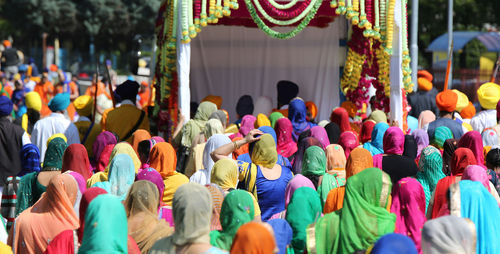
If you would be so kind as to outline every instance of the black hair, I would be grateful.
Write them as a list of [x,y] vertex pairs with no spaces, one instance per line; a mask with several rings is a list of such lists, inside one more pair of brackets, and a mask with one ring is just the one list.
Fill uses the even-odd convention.
[[320,176],[318,175],[305,175],[305,177],[309,179],[312,182],[316,189],[318,188],[318,185]]
[[149,158],[148,154],[149,155],[151,147],[151,144],[149,140],[144,140],[140,142],[139,142],[138,146],[137,151],[139,155],[147,155]]
[[500,149],[498,148],[493,148],[495,149],[491,149],[486,156],[486,164],[491,167],[496,168],[496,167],[500,167]]
[[301,133],[298,138],[298,142],[296,143],[301,143],[299,142],[306,138],[311,136],[311,130],[309,130],[311,129],[307,130]]

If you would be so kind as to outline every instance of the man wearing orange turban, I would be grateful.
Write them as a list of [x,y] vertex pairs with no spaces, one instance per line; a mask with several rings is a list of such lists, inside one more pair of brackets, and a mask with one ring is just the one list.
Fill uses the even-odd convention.
[[437,94],[437,90],[434,88],[432,83],[433,77],[429,72],[424,70],[421,70],[417,72],[418,78],[418,91],[409,94],[407,98],[411,108],[409,115],[418,118],[421,112],[427,110],[431,111],[437,115],[438,114],[438,110],[434,99]]
[[448,127],[452,131],[454,139],[458,139],[464,134],[464,130],[461,124],[453,119],[453,114],[456,109],[458,98],[457,93],[447,89],[439,93],[438,93],[435,99],[436,105],[439,110],[439,114],[440,118],[430,123],[423,128],[427,130],[430,140],[434,139],[434,132],[437,127],[444,126]]
[[496,116],[497,111],[496,106],[500,98],[500,85],[490,82],[481,85],[477,91],[477,96],[482,109],[476,116],[472,118],[471,123],[473,129],[481,133],[484,129],[493,127],[497,125]]

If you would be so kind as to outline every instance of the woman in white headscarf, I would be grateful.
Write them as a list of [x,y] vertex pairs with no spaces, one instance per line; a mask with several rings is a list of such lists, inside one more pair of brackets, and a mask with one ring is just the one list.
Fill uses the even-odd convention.
[[[222,134],[216,134],[210,137],[205,146],[203,152],[203,169],[198,171],[190,177],[190,182],[193,182],[201,184],[209,184],[210,182],[211,173],[214,163],[210,155],[214,150],[223,145],[231,143],[231,140],[226,135]],[[229,155],[228,158],[232,158]]]
[[422,252],[428,254],[453,253],[476,253],[476,228],[473,222],[468,219],[462,218],[456,216],[450,215],[431,220],[425,223],[422,232],[421,244]]

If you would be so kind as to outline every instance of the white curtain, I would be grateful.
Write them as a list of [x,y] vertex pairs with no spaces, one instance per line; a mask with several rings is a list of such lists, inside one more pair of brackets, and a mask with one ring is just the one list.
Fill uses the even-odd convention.
[[229,26],[213,26],[205,27],[201,33],[191,42],[191,63],[190,80],[191,100],[199,101],[209,94],[223,96],[223,108],[228,110],[232,121],[236,120],[235,106],[240,95],[248,94],[252,96],[255,102],[259,96],[267,96],[272,98],[274,107],[278,106],[276,85],[279,80],[290,80],[300,85],[299,96],[306,100],[314,101],[319,109],[319,120],[328,118],[332,109],[339,105],[339,67],[341,62],[345,61],[345,51],[339,49],[339,40],[345,32],[345,22],[343,18],[337,18],[335,22],[324,28],[309,27],[305,29],[294,38],[287,40],[273,39],[257,28],[252,28]]

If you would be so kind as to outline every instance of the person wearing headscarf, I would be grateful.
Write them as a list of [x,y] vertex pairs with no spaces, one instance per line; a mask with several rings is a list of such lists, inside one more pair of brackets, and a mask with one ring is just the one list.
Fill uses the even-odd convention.
[[488,171],[484,170],[484,168],[478,165],[471,165],[466,167],[462,176],[461,180],[468,180],[481,182],[482,184],[495,199],[500,205],[500,198],[493,184],[489,179]]
[[173,229],[163,220],[158,220],[157,208],[160,202],[158,188],[154,184],[149,181],[144,180],[140,180],[133,183],[124,202],[125,209],[127,216],[129,234],[134,238],[142,253],[148,253],[150,249],[156,241],[173,233]]
[[340,107],[332,111],[330,118],[330,121],[337,124],[340,128],[342,134],[343,133],[349,131],[351,131],[351,125],[350,125],[348,112],[344,108]]
[[415,178],[421,183],[425,195],[426,211],[433,192],[439,180],[447,176],[442,172],[443,161],[440,153],[438,149],[432,146],[427,146],[422,152],[419,161],[418,165],[420,169]]
[[155,145],[152,149],[150,153],[150,167],[156,169],[161,175],[164,181],[165,189],[163,195],[163,202],[167,204],[167,205],[171,205],[175,193],[178,188],[185,183],[189,182],[189,179],[183,174],[175,171],[176,164],[177,160],[176,154],[174,148],[168,143],[164,142],[160,142]]
[[149,119],[145,111],[137,108],[136,105],[137,96],[140,85],[135,81],[127,80],[118,86],[114,92],[116,101],[121,104],[120,106],[104,113],[102,117],[103,126],[103,130],[109,131],[117,134],[120,140],[132,143],[132,136],[135,131],[139,129],[150,130]]
[[358,137],[355,132],[351,131],[347,131],[345,132],[344,132],[340,135],[339,144],[344,150],[346,158],[348,158],[352,150],[359,146],[359,141]]
[[256,120],[254,124],[255,129],[256,128],[259,128],[263,126],[271,126],[271,123],[267,116],[261,113],[257,115]]
[[316,191],[308,187],[301,187],[294,192],[287,209],[286,220],[292,228],[293,232],[293,236],[291,244],[295,253],[302,253],[306,250],[307,238],[307,228],[311,223],[315,223],[321,216],[321,201]]
[[211,102],[206,101],[201,103],[200,104],[194,118],[188,121],[184,126],[182,130],[174,139],[174,143],[176,146],[191,147],[193,140],[198,134],[202,132],[206,123],[209,119],[210,115],[217,110],[217,106]]
[[293,231],[291,227],[287,221],[283,219],[273,219],[266,222],[273,228],[275,241],[278,248],[278,254],[283,254],[290,253],[294,250],[291,249],[291,243],[293,236]]
[[380,123],[381,122],[387,123],[387,117],[386,113],[381,110],[374,110],[370,115],[368,119],[368,120],[372,120],[376,122],[376,124]]
[[417,153],[418,149],[417,144],[413,136],[411,135],[405,135],[404,147],[403,156],[405,156],[411,159],[416,160],[417,158]]
[[412,254],[416,254],[420,252],[416,249],[421,246],[415,244],[410,237],[401,234],[395,233],[391,233],[393,234],[388,234],[383,236],[379,239],[377,241],[373,247],[371,251],[372,254],[394,254],[401,253]]
[[94,142],[92,146],[92,161],[95,163],[99,160],[100,156],[106,145],[117,144],[118,140],[114,134],[108,131],[104,131],[99,134]]
[[73,230],[79,227],[78,218],[73,208],[77,195],[77,191],[78,187],[76,181],[69,174],[64,174],[53,177],[48,185],[46,193],[41,196],[40,200],[27,210],[23,211],[15,221],[12,232],[9,236],[8,242],[13,248],[13,253],[43,253],[47,247],[50,240],[57,236],[61,232],[68,229]]
[[451,171],[451,164],[452,158],[456,149],[458,148],[458,141],[460,140],[454,139],[449,139],[447,140],[446,140],[443,146],[443,151],[442,155],[443,159],[443,171],[446,175],[450,175]]
[[449,208],[447,202],[447,192],[449,187],[454,183],[461,180],[464,171],[467,166],[477,164],[475,157],[471,150],[467,148],[458,148],[454,153],[451,163],[451,175],[445,177],[438,181],[436,186],[432,197],[431,197],[427,211],[427,218],[436,218],[445,215],[449,212]]
[[298,142],[298,148],[296,153],[294,154],[292,162],[292,172],[295,174],[300,174],[301,170],[302,170],[303,158],[305,152],[308,147],[315,146],[322,147],[322,144],[315,138],[311,137],[307,137]]
[[420,250],[421,231],[426,220],[425,209],[425,195],[421,184],[413,178],[407,177],[398,181],[392,191],[392,199],[391,212],[396,214],[396,228],[395,232],[409,237],[411,238],[419,250]]
[[236,105],[236,111],[238,120],[234,123],[239,125],[241,121],[244,116],[248,115],[252,115],[254,110],[254,105],[252,97],[249,95],[244,95],[239,98],[239,99]]
[[[345,172],[346,181],[350,177],[364,170],[365,169],[373,167],[373,160],[371,155],[369,151],[363,148],[357,148],[352,151],[350,156],[347,160]],[[324,207],[323,212],[326,213],[336,211],[342,208],[345,194],[345,185],[337,188],[332,189],[328,194]]]
[[21,117],[17,117],[14,121],[14,123],[20,126],[29,134],[31,134],[34,126],[36,122],[40,119],[40,112],[42,109],[42,101],[39,94],[33,91],[25,94],[24,96],[24,100],[26,108],[26,112]]
[[94,187],[99,187],[105,189],[109,193],[115,196],[122,201],[125,200],[127,194],[129,190],[135,179],[135,172],[133,160],[126,154],[119,154],[114,156],[110,163],[108,177],[108,181],[99,182],[91,186]]
[[458,143],[458,147],[460,147],[469,148],[473,153],[475,157],[478,164],[480,165],[484,165],[484,161],[483,146],[482,138],[480,133],[476,131],[471,131],[469,132],[468,132],[460,139]]
[[404,148],[405,135],[399,127],[390,127],[384,134],[383,142],[384,154],[378,154],[373,157],[374,165],[376,167],[381,168],[384,172],[388,173],[391,179],[394,184],[401,179],[408,176],[415,176],[418,171],[418,168],[414,160],[408,157],[403,156]]
[[420,158],[421,153],[425,147],[427,147],[429,144],[429,138],[427,132],[421,129],[416,129],[418,130],[413,131],[411,135],[413,136],[416,142],[417,146],[417,159]]
[[259,97],[258,97],[256,101],[255,100],[253,115],[257,116],[260,114],[267,116],[271,113],[273,108],[271,98],[270,98],[266,96],[261,96]]
[[392,186],[390,178],[387,174],[376,168],[369,168],[347,179],[343,208],[339,212],[333,213],[329,213],[322,217],[314,224],[309,226],[308,231],[308,235],[316,240],[314,245],[312,241],[308,241],[308,253],[351,253],[368,249],[380,237],[389,233],[393,233],[395,229],[396,215],[388,211],[390,207],[390,194]]
[[224,195],[224,190],[216,184],[208,184],[204,186],[209,190],[211,196],[212,204],[212,213],[210,225],[210,229],[211,231],[216,230],[221,230],[222,228],[220,220],[220,217],[221,209],[225,194]]
[[422,237],[421,242],[422,252],[428,254],[455,253],[477,253],[476,251],[477,233],[475,224],[469,219],[452,215],[448,215],[435,219],[427,221],[422,230]]
[[500,99],[500,85],[493,83],[489,82],[481,85],[477,91],[477,96],[482,110],[473,117],[470,123],[474,130],[481,133],[484,129],[493,127],[497,125],[497,121],[496,117],[497,113],[496,106]]
[[330,143],[331,144],[338,144],[338,140],[339,142],[341,132],[339,127],[336,123],[330,122],[324,127],[327,133]]
[[320,141],[323,147],[323,149],[326,149],[327,146],[331,144],[330,143],[326,130],[322,127],[318,126],[315,126],[310,129],[311,133],[311,137],[315,138],[319,141]]
[[187,171],[186,176],[190,177],[190,181],[198,183],[203,185],[211,183],[210,179],[212,170],[214,163],[210,155],[214,150],[223,145],[231,143],[231,141],[226,135],[222,134],[216,134],[211,137],[207,141],[205,146],[201,157],[202,159],[202,168],[190,176]]
[[441,126],[445,126],[449,128],[452,132],[455,139],[459,139],[463,134],[464,130],[461,124],[454,119],[453,113],[456,109],[458,98],[457,94],[450,90],[445,90],[442,92],[438,93],[435,100],[438,108],[440,111],[438,119],[431,122],[427,125],[424,125],[422,128],[427,131],[430,139],[432,140],[435,134],[434,133],[437,128]]
[[91,166],[87,154],[87,152],[84,146],[80,144],[72,144],[67,147],[64,153],[63,157],[62,172],[63,173],[67,171],[73,171],[78,173],[82,175],[85,181],[89,178],[92,174]]
[[432,83],[433,77],[430,73],[425,70],[420,70],[417,75],[418,77],[417,81],[418,85],[418,91],[415,91],[407,96],[409,105],[411,106],[411,110],[408,115],[418,118],[422,111],[428,110],[432,112],[438,113],[438,109],[436,106],[435,96],[439,92],[434,88]]
[[147,168],[139,172],[136,177],[136,181],[144,180],[148,181],[152,183],[157,187],[159,195],[159,201],[158,214],[159,218],[165,220],[172,228],[174,225],[174,223],[172,215],[172,211],[171,206],[167,206],[163,201],[163,195],[165,187],[161,174],[152,168]]
[[238,230],[234,238],[231,248],[230,252],[236,254],[252,254],[269,253],[273,253],[276,249],[276,243],[273,235],[272,228],[268,229],[266,226],[270,226],[266,224],[253,222],[249,222],[249,223],[242,225]]
[[205,102],[206,101],[214,103],[217,107],[219,110],[222,106],[222,104],[223,100],[222,97],[214,95],[207,95],[206,97],[201,100],[201,102]]
[[[241,190],[233,190],[226,195],[222,205],[220,218],[222,230],[218,231],[210,231],[210,244],[223,250],[230,250],[234,238],[239,228],[246,223],[251,222],[254,218],[254,207],[252,199],[248,192]],[[210,212],[207,218],[207,228],[209,227],[210,219]],[[207,213],[211,211],[209,202],[209,208],[206,209]],[[211,201],[209,195],[207,202]],[[189,200],[191,198],[185,197]],[[199,204],[193,204],[197,206]]]
[[293,131],[292,135],[295,141],[298,141],[298,138],[301,133],[312,128],[312,127],[316,125],[306,121],[307,110],[304,101],[300,98],[296,98],[291,100],[289,105],[288,114],[288,118],[291,122],[293,127]]
[[481,135],[483,144],[485,147],[488,146],[492,147],[497,146],[499,146],[499,140],[497,132],[493,129],[489,128],[484,130]]
[[257,120],[255,116],[251,115],[247,115],[243,116],[239,125],[239,129],[238,132],[230,136],[230,137],[233,141],[234,138],[241,137],[245,137],[248,133],[250,131],[254,128],[256,120]]
[[363,144],[371,141],[372,135],[373,130],[376,123],[375,122],[371,120],[366,120],[368,121],[363,122],[360,133],[359,138],[360,143]]
[[426,110],[421,112],[418,118],[418,129],[422,129],[431,122],[435,121],[436,120],[436,116],[432,111]]
[[274,128],[275,128],[275,125],[279,119],[284,118],[285,118],[282,113],[278,112],[274,112],[269,115],[269,119],[271,123],[271,127]]
[[225,130],[226,130],[228,126],[229,122],[229,118],[227,112],[227,111],[218,109],[220,110],[218,110],[214,112],[210,115],[209,119],[216,119],[220,121],[222,125],[224,131]]
[[341,177],[345,179],[345,168],[347,160],[345,153],[343,149],[340,145],[334,144],[332,144],[327,146],[325,150],[327,161],[327,165],[326,169],[327,173],[334,175],[338,177]]
[[387,130],[390,126],[388,124],[384,122],[380,122],[375,125],[371,134],[371,141],[363,144],[363,148],[367,149],[372,155],[373,156],[384,153],[383,146],[383,141],[384,135]]
[[150,135],[149,131],[142,129],[137,129],[132,135],[132,142],[130,143],[132,146],[137,155],[139,155],[138,152],[138,146],[141,141],[147,140],[151,139],[151,135]]
[[102,129],[101,124],[96,122],[92,123],[93,105],[94,105],[93,98],[88,95],[83,95],[78,97],[72,102],[75,109],[79,116],[77,121],[74,123],[78,130],[80,140],[87,150],[89,158],[92,155],[92,147],[97,137],[101,133]]
[[445,126],[441,126],[437,127],[434,133],[434,137],[431,140],[431,144],[441,150],[443,148],[445,141],[449,139],[453,139],[453,134],[449,128]]
[[293,127],[291,121],[287,118],[281,118],[276,121],[275,129],[277,136],[277,150],[278,154],[288,158],[297,152],[297,143],[294,141],[292,136],[293,132]]
[[496,218],[500,218],[500,209],[495,199],[480,182],[467,180],[463,180],[450,186],[450,198],[449,202],[450,206],[450,215],[456,216],[469,219],[475,224],[477,232],[476,253],[486,254],[489,253],[497,253],[498,251],[496,244],[500,239],[500,221]]
[[16,215],[18,215],[29,207],[36,203],[45,191],[52,178],[60,174],[62,169],[63,154],[68,146],[66,142],[60,137],[54,139],[48,144],[47,153],[43,162],[43,166],[40,172],[33,172],[25,175],[21,178],[17,192]]

